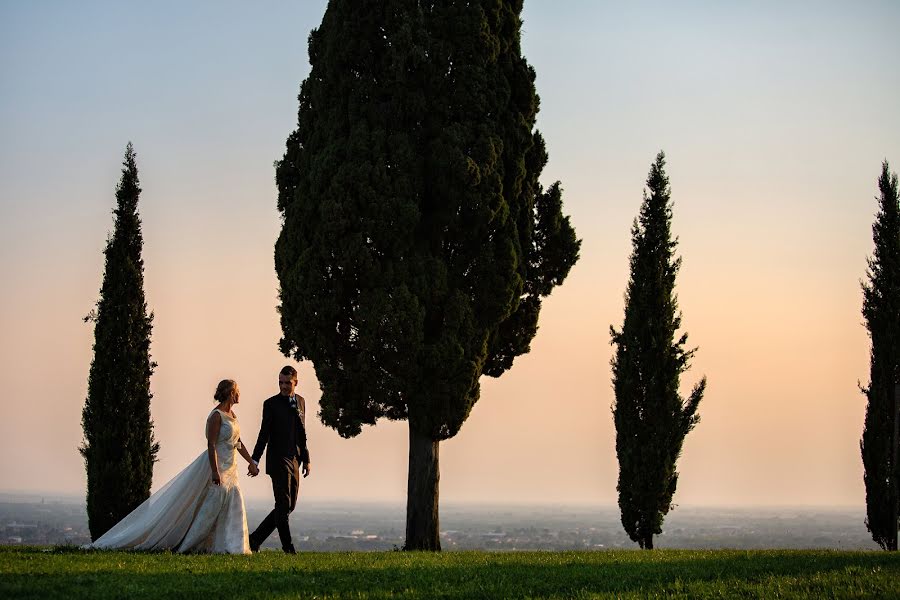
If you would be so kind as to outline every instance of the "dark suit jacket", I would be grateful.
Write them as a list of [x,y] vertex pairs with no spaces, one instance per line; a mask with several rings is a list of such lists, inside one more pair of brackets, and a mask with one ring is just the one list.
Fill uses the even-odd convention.
[[297,410],[290,407],[289,398],[278,394],[264,401],[261,428],[251,457],[258,463],[262,456],[263,450],[267,448],[265,473],[271,474],[288,466],[295,469],[298,463],[309,463],[309,455],[305,427],[305,419],[306,411],[304,398],[295,394],[297,401]]

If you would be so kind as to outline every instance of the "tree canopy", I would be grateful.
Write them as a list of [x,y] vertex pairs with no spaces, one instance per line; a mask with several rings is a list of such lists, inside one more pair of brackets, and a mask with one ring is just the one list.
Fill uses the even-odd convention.
[[80,450],[84,458],[87,472],[87,508],[91,537],[95,540],[149,497],[152,480],[152,467],[159,449],[153,435],[153,425],[150,414],[150,377],[156,365],[150,359],[149,349],[153,315],[148,313],[144,293],[141,222],[138,213],[138,202],[141,191],[134,150],[130,141],[126,149],[120,182],[117,186],[114,230],[106,243],[104,276],[96,309],[84,320],[94,322],[94,354],[89,373],[88,392],[82,415],[84,442]]
[[536,332],[541,299],[564,280],[578,256],[579,242],[563,210],[559,183],[543,189],[538,179],[548,158],[543,140],[534,128],[538,107],[534,71],[520,52],[521,2],[494,1],[423,3],[408,0],[364,1],[331,0],[321,24],[309,37],[310,76],[301,85],[297,129],[288,137],[285,154],[277,166],[278,207],[284,218],[274,257],[281,287],[282,352],[299,360],[311,360],[322,389],[320,417],[347,438],[381,418],[409,420],[410,428],[435,443],[456,435],[479,396],[481,374],[499,377],[527,350]]
[[879,189],[878,212],[872,227],[875,254],[868,261],[867,281],[863,283],[863,315],[871,340],[869,386],[863,390],[868,399],[863,433],[860,445],[864,467],[867,513],[866,524],[874,540],[885,549],[897,550],[898,510],[900,506],[897,426],[898,412],[897,386],[900,382],[900,205],[897,175],[890,172],[889,165],[885,160],[878,182]]
[[660,533],[664,516],[669,512],[677,485],[676,463],[686,436],[699,420],[697,410],[706,386],[704,376],[686,400],[679,393],[680,375],[688,370],[695,349],[686,350],[687,333],[675,338],[682,322],[674,287],[682,259],[675,256],[677,241],[671,234],[672,207],[669,180],[665,172],[665,155],[660,151],[651,167],[639,215],[632,228],[632,250],[624,320],[621,330],[610,329],[616,352],[612,361],[615,402],[613,409],[616,429],[616,447],[619,464],[618,492],[622,523],[630,538],[644,548],[653,548],[653,536]]

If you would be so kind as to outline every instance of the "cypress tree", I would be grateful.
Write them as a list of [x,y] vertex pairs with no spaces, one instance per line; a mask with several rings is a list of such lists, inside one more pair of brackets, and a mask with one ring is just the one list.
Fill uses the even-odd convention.
[[312,360],[322,391],[319,418],[347,438],[381,418],[409,422],[409,458],[406,549],[439,550],[439,442],[456,435],[479,396],[480,375],[501,376],[528,347],[536,332],[541,300],[563,281],[578,256],[579,242],[563,210],[559,184],[543,189],[537,181],[547,158],[542,138],[534,128],[538,106],[533,70],[520,53],[521,2],[493,1],[421,3],[410,0],[331,0],[320,26],[309,37],[310,74],[301,87],[297,129],[288,137],[285,154],[275,170],[283,227],[276,244],[275,261],[280,284],[281,351],[300,360]]
[[613,345],[617,346],[612,366],[615,401],[613,409],[616,432],[616,447],[619,464],[618,497],[622,523],[630,539],[646,549],[653,549],[653,535],[661,533],[664,516],[670,511],[677,483],[676,461],[681,452],[684,438],[700,419],[697,410],[706,386],[706,377],[702,378],[685,401],[679,393],[680,375],[687,370],[696,349],[686,350],[687,333],[675,339],[682,322],[675,292],[676,277],[682,260],[675,256],[677,241],[671,234],[672,204],[668,177],[665,172],[665,155],[660,151],[650,170],[639,215],[632,227],[632,253],[630,259],[630,278],[627,286],[624,322],[620,331],[610,328]]
[[860,445],[864,469],[867,512],[866,525],[876,543],[886,550],[897,550],[898,520],[898,480],[900,473],[898,466],[898,385],[900,381],[900,204],[898,200],[898,179],[896,174],[891,174],[886,160],[877,183],[880,191],[879,208],[873,227],[874,256],[868,259],[867,282],[862,283],[864,299],[862,312],[871,341],[869,387],[862,389],[868,399],[864,427]]
[[87,395],[82,418],[84,441],[80,451],[84,458],[87,474],[87,508],[91,537],[95,540],[144,501],[150,494],[153,467],[159,448],[153,437],[153,425],[150,415],[150,377],[156,365],[150,359],[149,349],[153,314],[148,314],[143,287],[142,233],[138,210],[140,189],[133,146],[128,142],[120,181],[116,190],[116,207],[114,211],[114,231],[107,241],[105,251],[105,269],[99,300],[95,309],[84,320],[94,322],[94,356],[90,369]]

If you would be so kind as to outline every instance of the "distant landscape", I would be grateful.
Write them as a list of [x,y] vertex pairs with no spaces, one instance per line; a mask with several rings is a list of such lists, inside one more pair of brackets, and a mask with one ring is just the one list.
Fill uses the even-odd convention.
[[[780,507],[768,508],[679,507],[668,515],[657,547],[679,549],[812,549],[877,550],[864,524],[865,508]],[[615,506],[595,507],[584,505],[522,505],[456,504],[447,502],[441,508],[441,541],[443,550],[489,550],[506,551],[529,550],[593,550],[637,548],[625,535]],[[296,546],[299,551],[389,551],[404,544],[405,512],[404,504],[302,501],[290,520]],[[0,545],[78,545],[90,542],[83,498],[0,493]],[[252,530],[270,508],[266,502],[250,501],[247,506],[249,524]],[[277,536],[273,535],[264,547],[277,549]]]

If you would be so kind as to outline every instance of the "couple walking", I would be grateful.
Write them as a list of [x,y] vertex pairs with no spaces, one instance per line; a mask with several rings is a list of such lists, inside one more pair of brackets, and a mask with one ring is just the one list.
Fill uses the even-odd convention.
[[[280,393],[264,401],[261,428],[251,456],[240,439],[240,429],[233,407],[239,403],[240,393],[236,382],[227,379],[219,383],[213,398],[219,403],[206,420],[207,450],[159,490],[88,547],[114,549],[162,550],[243,554],[257,551],[262,544],[277,528],[283,551],[294,554],[288,519],[296,504],[301,466],[304,478],[310,474],[310,463],[306,440],[305,423],[306,410],[304,398],[296,394],[297,372],[292,366],[285,366],[278,375]],[[275,507],[249,536],[244,502],[238,480],[236,458],[239,453],[248,463],[248,474],[254,478],[259,472],[259,462],[265,449],[266,453],[266,473],[271,477]]]

